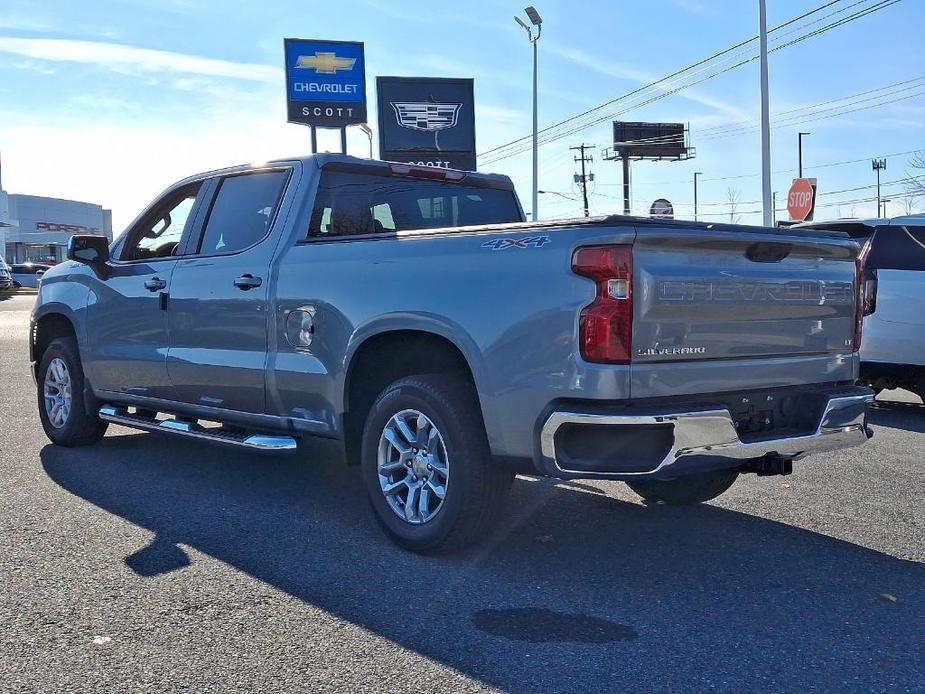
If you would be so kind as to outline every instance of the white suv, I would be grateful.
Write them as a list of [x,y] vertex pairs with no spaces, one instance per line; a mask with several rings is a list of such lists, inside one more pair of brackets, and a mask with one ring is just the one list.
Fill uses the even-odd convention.
[[913,215],[889,219],[862,220],[842,220],[831,222],[815,222],[798,226],[843,231],[863,245],[865,314],[861,347],[861,380],[876,390],[902,388],[913,392],[925,400],[925,215]]

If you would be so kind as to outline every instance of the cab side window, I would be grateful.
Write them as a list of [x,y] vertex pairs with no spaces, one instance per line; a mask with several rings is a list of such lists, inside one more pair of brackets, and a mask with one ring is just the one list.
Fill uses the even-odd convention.
[[230,176],[221,181],[209,215],[198,251],[200,255],[217,255],[233,253],[254,245],[267,236],[288,177],[288,171],[267,171]]
[[124,261],[145,260],[170,257],[176,255],[184,234],[191,221],[190,216],[202,183],[196,183],[179,190],[172,194],[143,219],[141,223],[133,229],[122,251],[120,259]]
[[378,174],[368,174],[323,169],[309,225],[307,237],[333,238],[411,230],[451,228],[462,226],[523,221],[513,190],[437,180],[414,179]]

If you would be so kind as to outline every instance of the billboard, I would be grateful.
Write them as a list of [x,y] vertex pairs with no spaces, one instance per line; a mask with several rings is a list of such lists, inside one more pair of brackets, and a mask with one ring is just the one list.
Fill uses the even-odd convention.
[[678,159],[687,158],[688,154],[685,125],[681,123],[613,122],[614,137],[613,149],[620,156],[631,158],[655,158]]
[[284,40],[288,122],[305,124],[313,126],[338,128],[363,123],[367,120],[364,47],[360,42],[327,41],[296,39],[289,38]]
[[377,93],[380,159],[443,168],[476,170],[474,106],[474,83],[472,79],[384,77],[377,77]]

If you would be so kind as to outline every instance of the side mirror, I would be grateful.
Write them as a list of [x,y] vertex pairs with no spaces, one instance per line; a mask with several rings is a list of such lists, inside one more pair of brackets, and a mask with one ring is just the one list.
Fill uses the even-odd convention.
[[67,258],[84,264],[93,265],[106,263],[109,259],[109,242],[107,238],[103,236],[87,235],[74,235],[69,240],[67,252]]

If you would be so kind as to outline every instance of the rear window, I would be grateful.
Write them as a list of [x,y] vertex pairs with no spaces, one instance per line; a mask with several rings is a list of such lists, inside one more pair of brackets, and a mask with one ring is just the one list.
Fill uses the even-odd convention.
[[901,226],[884,226],[877,229],[872,239],[869,254],[865,263],[866,267],[872,269],[881,269],[910,270],[925,271],[925,227]]
[[513,191],[442,181],[362,174],[334,171],[323,171],[308,232],[308,237],[335,237],[393,232],[397,231],[505,223],[523,221]]
[[874,232],[875,228],[862,222],[848,222],[835,220],[828,222],[817,222],[801,224],[795,226],[796,229],[817,230],[839,232],[845,233],[851,238],[860,242],[870,237]]

